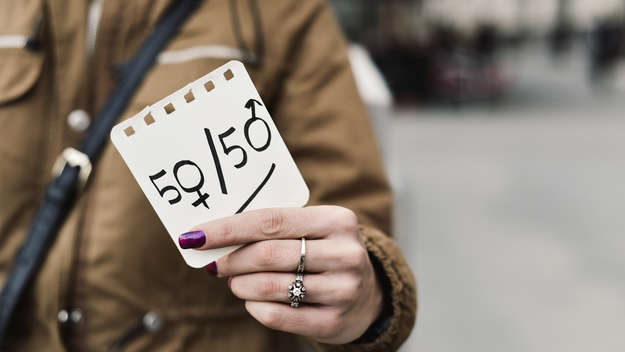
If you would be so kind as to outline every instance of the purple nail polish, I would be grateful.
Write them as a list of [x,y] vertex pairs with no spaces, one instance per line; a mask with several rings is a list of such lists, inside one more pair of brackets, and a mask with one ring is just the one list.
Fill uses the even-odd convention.
[[217,274],[217,265],[215,261],[209,263],[205,268],[205,270],[210,274],[216,276]]
[[206,241],[206,237],[203,231],[192,231],[179,236],[179,243],[181,248],[185,249],[194,248],[198,248],[204,245]]

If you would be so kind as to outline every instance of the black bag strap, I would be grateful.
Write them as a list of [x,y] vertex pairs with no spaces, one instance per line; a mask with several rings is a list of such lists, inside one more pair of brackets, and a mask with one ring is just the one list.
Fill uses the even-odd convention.
[[126,64],[120,81],[93,123],[79,150],[66,149],[61,156],[57,168],[60,172],[46,189],[44,199],[35,215],[28,234],[19,251],[0,295],[0,346],[1,346],[12,315],[23,293],[38,270],[56,236],[57,232],[73,205],[79,182],[83,187],[91,170],[91,164],[94,164],[103,148],[108,142],[110,130],[126,107],[143,78],[154,62],[158,54],[181,25],[197,7],[201,0],[180,0],[175,2],[158,23],[132,59]]

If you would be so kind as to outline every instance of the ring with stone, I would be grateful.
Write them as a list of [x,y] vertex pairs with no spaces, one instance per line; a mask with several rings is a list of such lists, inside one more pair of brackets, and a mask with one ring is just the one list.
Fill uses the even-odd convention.
[[303,284],[303,278],[305,258],[306,248],[305,244],[305,239],[303,236],[301,239],[301,251],[299,263],[296,272],[296,278],[294,282],[288,286],[288,296],[291,302],[291,307],[297,308],[303,300],[306,293],[306,289]]

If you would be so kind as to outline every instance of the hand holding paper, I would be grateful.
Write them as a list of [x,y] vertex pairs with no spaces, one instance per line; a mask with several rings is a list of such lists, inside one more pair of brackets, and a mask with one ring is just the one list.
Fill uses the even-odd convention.
[[[324,343],[348,343],[361,336],[382,311],[382,294],[366,248],[360,236],[357,218],[351,210],[336,206],[312,206],[301,208],[277,208],[256,210],[212,221],[196,227],[194,232],[180,236],[180,243],[203,251],[226,246],[246,245],[222,258],[208,268],[219,277],[231,277],[230,288],[236,296],[246,301],[246,310],[266,327],[311,337]],[[286,303],[290,302],[286,289],[293,281],[300,253],[301,237],[306,237],[306,272],[303,280],[307,290],[303,305],[295,310]]]
[[[232,61],[115,126],[111,138],[186,261],[191,267],[206,267],[221,277],[230,276],[232,292],[245,301],[247,310],[261,323],[271,328],[313,337],[319,341],[331,343],[347,343],[361,336],[381,312],[382,294],[365,246],[361,238],[356,217],[350,210],[335,206],[320,206],[299,208],[307,202],[309,193],[305,183],[265,106],[241,63]],[[305,282],[310,288],[305,296],[304,305],[296,310],[287,304],[290,300],[287,289],[295,276],[302,236],[309,240]]]

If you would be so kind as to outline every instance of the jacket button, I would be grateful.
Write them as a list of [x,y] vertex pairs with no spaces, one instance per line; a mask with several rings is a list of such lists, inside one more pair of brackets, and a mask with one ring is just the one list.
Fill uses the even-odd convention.
[[82,312],[80,309],[73,309],[70,314],[70,318],[71,322],[77,324],[81,322],[83,317]]
[[83,110],[78,109],[71,112],[67,117],[67,123],[71,129],[75,132],[82,132],[86,131],[90,124],[90,118],[88,113]]
[[60,310],[57,315],[57,319],[59,323],[65,323],[67,322],[69,318],[69,314],[67,310]]
[[148,332],[153,333],[158,331],[163,327],[164,323],[164,322],[161,316],[154,312],[149,312],[144,315],[144,316],[142,320],[144,327]]

